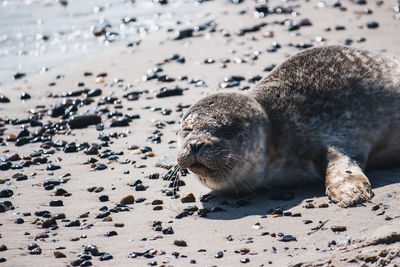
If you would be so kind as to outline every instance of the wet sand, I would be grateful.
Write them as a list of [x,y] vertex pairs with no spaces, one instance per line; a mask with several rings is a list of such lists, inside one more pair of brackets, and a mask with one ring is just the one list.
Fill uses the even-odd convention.
[[[202,3],[211,13],[203,22],[214,21],[204,31],[194,32],[191,37],[173,41],[175,31],[163,32],[148,37],[137,47],[120,48],[0,87],[0,92],[9,99],[10,103],[0,103],[0,130],[2,134],[0,188],[12,190],[13,194],[0,200],[4,209],[8,208],[6,201],[10,201],[14,208],[0,213],[0,247],[0,258],[5,259],[4,266],[61,266],[82,265],[153,266],[238,266],[245,264],[252,266],[314,266],[320,262],[323,266],[380,266],[400,264],[400,210],[399,169],[368,173],[375,195],[371,202],[359,207],[343,209],[330,202],[324,194],[323,182],[313,187],[289,189],[294,195],[277,196],[273,191],[243,197],[216,195],[201,185],[192,174],[182,175],[176,197],[167,196],[170,182],[161,178],[168,170],[159,165],[169,166],[176,161],[178,120],[187,107],[203,96],[218,91],[240,91],[252,86],[254,81],[268,74],[264,69],[299,51],[298,47],[342,44],[349,38],[352,45],[400,57],[399,20],[395,20],[394,1],[378,5],[372,1],[364,5],[353,2],[342,2],[345,12],[327,2],[326,7],[316,8],[321,2],[288,2],[299,15],[268,14],[263,18],[253,17],[255,3],[246,1],[238,5],[216,2]],[[67,129],[74,114],[96,113],[104,125],[91,125],[82,129]],[[289,32],[284,20],[288,18],[297,21],[308,18],[312,24]],[[224,88],[223,79],[233,75],[243,76],[245,80],[230,88]],[[155,97],[162,87],[173,88],[179,96]],[[238,35],[237,30],[267,22],[259,30]],[[121,200],[131,194],[136,203],[120,205]],[[196,202],[184,203],[179,199],[192,193]],[[89,158],[108,167],[102,171],[99,164],[86,164]],[[370,30],[366,25],[373,20],[380,25]],[[18,146],[12,136],[21,134],[19,144],[36,141]],[[277,42],[281,47],[270,53],[273,42]],[[30,94],[30,99],[20,100],[23,92]],[[13,153],[17,153],[20,159],[13,154],[14,161],[5,161]],[[344,30],[335,30],[336,25],[346,26]],[[276,7],[281,2],[272,2],[267,6]],[[96,88],[101,89],[101,96],[94,93]],[[183,25],[175,30],[194,27]],[[112,123],[129,126],[111,127]],[[367,7],[373,14],[364,14]],[[20,129],[24,124],[28,133]],[[142,79],[147,74],[148,82]],[[3,190],[4,195],[12,193]]]

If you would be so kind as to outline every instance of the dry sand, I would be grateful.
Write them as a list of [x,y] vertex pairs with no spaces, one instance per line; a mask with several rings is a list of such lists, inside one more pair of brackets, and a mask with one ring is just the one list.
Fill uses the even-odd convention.
[[[172,40],[173,32],[161,33],[148,37],[138,47],[118,49],[8,85],[3,85],[0,89],[12,102],[0,104],[4,144],[0,149],[0,156],[15,151],[21,158],[28,157],[43,146],[41,142],[17,146],[5,140],[9,134],[19,135],[21,125],[12,125],[8,120],[29,118],[29,111],[41,105],[50,110],[52,104],[68,99],[85,99],[84,95],[76,97],[56,98],[48,96],[85,88],[101,88],[103,95],[94,97],[94,103],[79,107],[77,114],[96,111],[100,114],[105,127],[98,132],[94,125],[84,129],[60,130],[50,138],[55,142],[59,140],[102,144],[100,155],[106,150],[124,153],[115,160],[87,155],[83,152],[64,153],[62,148],[55,148],[54,154],[47,148],[42,148],[42,157],[47,158],[47,163],[0,172],[1,188],[11,189],[15,195],[0,200],[11,201],[15,209],[0,213],[0,245],[4,244],[8,249],[0,252],[0,258],[6,259],[1,266],[70,266],[78,260],[88,245],[96,245],[99,251],[109,253],[113,258],[103,262],[95,255],[89,260],[93,265],[144,266],[151,264],[162,266],[238,266],[244,264],[251,266],[304,266],[320,264],[326,266],[379,266],[400,264],[400,170],[394,170],[368,173],[376,195],[371,202],[359,207],[344,209],[332,204],[324,194],[323,182],[313,187],[290,189],[295,197],[290,200],[270,200],[275,194],[270,192],[242,197],[215,196],[207,202],[200,202],[201,196],[210,192],[198,182],[191,173],[181,178],[187,185],[179,187],[180,198],[192,192],[196,199],[195,203],[185,203],[165,195],[161,190],[168,188],[169,181],[147,178],[153,173],[166,174],[166,169],[158,167],[157,163],[170,164],[175,161],[177,151],[176,134],[181,113],[179,105],[190,105],[202,96],[218,91],[239,90],[239,86],[223,90],[218,85],[225,76],[240,75],[247,79],[257,75],[265,76],[264,68],[271,64],[279,64],[288,56],[296,53],[298,49],[286,43],[310,43],[314,45],[341,44],[348,38],[354,40],[353,45],[400,57],[400,20],[395,20],[394,1],[388,1],[378,6],[373,0],[364,5],[343,1],[346,11],[332,7],[329,0],[324,8],[316,8],[317,1],[289,2],[300,15],[296,16],[271,14],[262,19],[253,17],[254,2],[246,1],[238,6],[223,2],[205,2],[211,13],[204,21],[214,20],[217,28],[212,32],[208,29],[198,33],[193,37],[177,41]],[[176,53],[187,59],[183,65],[172,60],[162,65],[162,73],[174,78],[182,75],[203,82],[191,83],[187,80],[170,82],[141,81],[147,71]],[[127,127],[110,128],[111,119],[107,118],[107,110],[131,115],[139,114],[141,119],[133,119]],[[142,197],[145,201],[112,210],[108,219],[96,219],[102,206],[114,209],[126,195],[133,195],[136,200]],[[287,30],[287,26],[272,23],[287,18],[297,21],[307,17],[314,25],[301,27],[298,36]],[[185,89],[183,95],[160,98],[153,97],[162,86],[171,87],[177,85]],[[180,219],[174,218],[189,206],[213,210],[202,218],[198,212]],[[235,31],[262,22],[269,23],[259,31],[237,36]],[[50,220],[50,226],[42,223],[46,218],[34,214],[38,211],[49,211],[53,217],[60,213],[65,214],[65,219]],[[86,163],[90,156],[109,167],[104,170],[94,170]],[[145,158],[131,146],[150,146],[155,155]],[[63,183],[50,190],[45,190],[43,184],[46,179],[64,179]],[[122,95],[132,91],[144,91],[136,101],[129,101]],[[161,230],[171,226],[174,233],[169,234],[154,230],[153,221],[161,221]],[[34,242],[41,247],[41,255],[31,255],[27,246]],[[148,187],[146,191],[137,191],[130,184],[139,179]],[[147,138],[153,136],[156,129],[162,133],[160,144],[154,144]],[[100,132],[112,135],[107,147],[98,137]],[[283,47],[272,53],[265,51],[275,40]],[[41,122],[58,122],[61,118],[52,118],[44,111]],[[117,101],[99,106],[99,101],[109,96],[116,97]],[[65,189],[70,196],[54,196],[58,187]],[[368,29],[365,24],[374,20],[380,24],[377,29]],[[18,98],[23,91],[29,93],[32,98],[23,102]],[[60,169],[52,171],[45,170],[49,162],[59,165]],[[107,72],[104,82],[97,83],[96,74]],[[346,231],[336,232],[331,230],[331,226],[346,226]],[[48,204],[54,200],[62,200],[63,206],[53,207]],[[174,240],[184,240],[188,246],[183,247],[174,245]],[[104,191],[97,193],[87,191],[93,187],[103,187]],[[70,227],[64,225],[79,219],[80,226]],[[27,180],[17,181],[17,173],[26,174]],[[264,31],[274,31],[274,37],[264,37]],[[205,58],[214,58],[215,64],[204,64]],[[56,259],[54,251],[62,252],[66,257]],[[225,68],[221,68],[221,59],[230,59]],[[110,201],[100,202],[100,195],[107,195]],[[34,132],[40,127],[30,127],[28,122],[27,131]],[[335,25],[344,25],[346,30],[335,30]],[[326,37],[326,42],[318,43],[316,37]],[[105,237],[110,231],[116,231],[118,235]],[[365,37],[366,42],[356,42],[357,37]],[[170,115],[161,114],[166,108],[172,111]],[[16,218],[23,218],[24,224],[15,223]],[[162,200],[163,204],[153,205],[153,200]],[[93,72],[93,76],[83,76],[85,71]],[[274,7],[280,3],[275,1],[267,5]],[[363,13],[368,6],[373,14]],[[246,80],[240,86],[253,85]],[[248,10],[244,15],[238,15],[240,10]],[[114,223],[123,223],[123,227],[116,227]],[[84,82],[84,87],[78,87],[78,82]],[[251,58],[258,50],[259,56]],[[244,63],[234,63],[240,58]],[[163,210],[153,210],[160,205]]]

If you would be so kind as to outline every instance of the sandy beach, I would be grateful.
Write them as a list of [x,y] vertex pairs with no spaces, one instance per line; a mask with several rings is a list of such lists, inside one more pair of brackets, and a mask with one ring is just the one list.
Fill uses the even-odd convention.
[[[400,169],[368,172],[375,195],[371,203],[345,209],[331,203],[325,195],[323,182],[312,187],[288,188],[287,195],[268,192],[245,196],[226,196],[215,194],[199,183],[193,174],[184,172],[177,183],[162,179],[175,162],[178,148],[177,133],[180,118],[187,108],[202,97],[215,92],[242,91],[248,89],[289,56],[305,48],[336,44],[349,45],[400,58],[400,18],[399,3],[395,1],[310,1],[271,1],[262,5],[249,0],[236,5],[226,1],[205,1],[201,5],[208,13],[201,24],[183,25],[163,29],[144,38],[138,46],[111,49],[39,74],[26,77],[0,86],[0,245],[0,266],[271,266],[400,266]],[[239,84],[230,82],[231,75],[245,78]]]

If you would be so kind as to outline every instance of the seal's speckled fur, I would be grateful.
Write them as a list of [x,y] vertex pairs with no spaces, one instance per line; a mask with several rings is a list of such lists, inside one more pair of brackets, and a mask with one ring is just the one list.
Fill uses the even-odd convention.
[[343,206],[349,206],[368,200],[373,196],[368,179],[363,172],[364,168],[390,167],[400,163],[400,64],[395,60],[360,49],[338,46],[329,46],[309,49],[292,56],[245,94],[231,93],[221,93],[204,98],[189,109],[183,119],[181,137],[181,148],[177,161],[182,167],[192,169],[208,187],[219,190],[236,190],[245,189],[252,190],[262,185],[274,187],[301,185],[325,176],[326,192],[331,199]]

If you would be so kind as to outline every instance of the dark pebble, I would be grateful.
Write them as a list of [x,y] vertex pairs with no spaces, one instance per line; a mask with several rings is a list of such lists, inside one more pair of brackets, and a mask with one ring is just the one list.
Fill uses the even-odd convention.
[[32,250],[36,248],[39,248],[39,245],[36,243],[30,243],[27,248],[28,250]]
[[3,244],[0,246],[0,251],[6,251],[7,250],[7,246]]
[[100,261],[105,261],[113,259],[113,256],[111,255],[112,254],[107,253],[103,254],[100,258]]
[[115,120],[112,120],[111,125],[110,123],[110,127],[124,127],[129,126],[129,121],[130,123],[131,119],[125,116],[120,118],[119,118]]
[[109,231],[111,232],[107,232],[104,236],[106,237],[110,237],[118,235],[119,234],[115,231]]
[[340,30],[345,30],[346,29],[345,26],[341,25],[336,25],[335,28],[335,30],[339,31]]
[[224,255],[225,254],[221,251],[220,251],[216,253],[214,257],[217,258],[222,258]]
[[54,201],[50,201],[49,205],[52,207],[56,207],[63,206],[63,201],[61,200],[52,200]]
[[9,98],[4,95],[5,94],[0,94],[0,103],[9,103],[10,102]]
[[62,168],[58,165],[56,165],[52,163],[51,163],[47,165],[46,170],[51,171],[57,170]]
[[1,189],[0,192],[0,198],[7,198],[13,196],[14,193],[13,192],[11,189]]
[[32,138],[28,136],[23,136],[25,137],[21,137],[16,140],[15,145],[16,146],[22,146],[28,143],[32,140]]
[[22,100],[26,100],[31,99],[31,97],[28,93],[24,92],[20,95],[20,99]]
[[174,245],[182,247],[186,247],[187,245],[186,241],[182,240],[175,240],[174,243]]
[[172,39],[176,40],[180,40],[186,38],[192,37],[193,35],[194,30],[191,28],[187,29],[185,29],[177,31],[175,31],[175,37]]
[[109,199],[110,198],[106,195],[101,195],[99,198],[100,202],[107,202]]
[[15,224],[23,224],[24,222],[25,221],[21,218],[16,218],[14,221]]
[[332,226],[331,229],[332,231],[337,232],[342,232],[347,230],[346,226]]
[[161,98],[165,97],[174,96],[182,95],[183,93],[183,89],[177,86],[176,87],[168,88],[164,87],[160,89],[160,90],[156,95],[157,98]]
[[109,216],[110,214],[110,212],[106,211],[104,212],[103,212],[97,215],[96,218],[97,219],[102,219]]
[[92,266],[92,262],[90,260],[86,260],[82,262],[79,266],[83,267],[86,266]]
[[61,180],[57,179],[46,179],[44,183],[43,184],[44,187],[51,185],[54,187],[56,185],[57,185],[61,184]]
[[6,258],[0,257],[0,263],[5,262],[6,262]]
[[239,261],[242,263],[246,263],[250,262],[250,259],[248,258],[244,258]]
[[97,163],[94,169],[97,170],[104,170],[108,168],[106,165],[101,163]]
[[75,220],[73,221],[72,221],[69,223],[63,226],[68,227],[77,227],[81,225],[79,220]]
[[5,171],[10,169],[12,165],[12,163],[8,161],[4,162],[0,162],[0,170]]
[[18,72],[14,74],[14,79],[20,79],[26,76],[26,74],[24,73]]
[[174,234],[174,231],[172,227],[170,226],[167,227],[163,229],[162,230],[163,234],[170,234],[168,235]]
[[62,105],[52,105],[50,112],[49,112],[51,117],[55,118],[60,116],[63,115],[64,115],[65,111],[65,107]]
[[159,173],[153,173],[149,175],[149,179],[158,179],[159,177]]
[[88,127],[90,125],[97,125],[97,124],[101,123],[101,117],[95,114],[89,114],[85,115],[78,115],[71,118],[68,122],[69,127],[72,129],[79,129]]
[[69,194],[66,190],[62,188],[58,188],[55,193],[55,196],[66,196],[64,195]]
[[375,21],[371,21],[367,23],[367,27],[370,29],[374,29],[379,27],[379,23],[378,23]]
[[295,237],[291,235],[284,235],[284,237],[283,235],[279,241],[286,242],[297,241],[296,237]]

